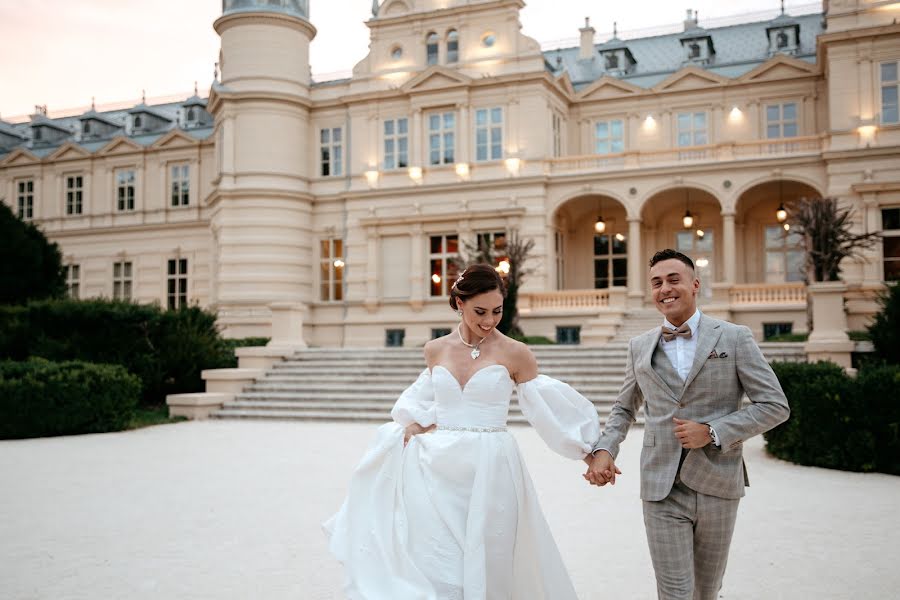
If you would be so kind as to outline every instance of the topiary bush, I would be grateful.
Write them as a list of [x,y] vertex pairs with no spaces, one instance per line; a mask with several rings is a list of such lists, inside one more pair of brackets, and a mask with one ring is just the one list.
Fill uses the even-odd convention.
[[900,367],[865,368],[856,379],[848,377],[839,366],[829,362],[807,363],[775,363],[771,365],[783,388],[791,408],[791,416],[786,422],[764,434],[768,450],[777,457],[799,464],[854,471],[878,471],[900,475],[900,455],[898,441],[900,426],[900,402],[895,391],[900,383]]
[[142,399],[145,404],[161,404],[166,394],[201,391],[205,387],[199,373],[204,369],[229,366],[228,347],[216,328],[214,313],[195,306],[168,311],[156,305],[97,299],[84,301],[66,299],[33,302],[21,307],[0,307],[0,359],[24,360],[30,357],[37,356],[56,361],[74,360],[121,365],[141,379]]
[[880,311],[875,317],[871,325],[867,328],[875,349],[875,356],[879,359],[890,364],[900,364],[900,284],[889,285],[887,290],[879,296]]
[[57,244],[50,242],[34,224],[25,222],[18,218],[6,204],[0,202],[0,254],[3,258],[0,262],[0,304],[20,304],[35,299],[63,296],[66,289],[60,250]]
[[126,428],[133,417],[141,392],[140,380],[120,366],[71,361],[55,363],[41,359],[33,359],[25,362],[0,361],[0,439],[11,439],[117,431]]

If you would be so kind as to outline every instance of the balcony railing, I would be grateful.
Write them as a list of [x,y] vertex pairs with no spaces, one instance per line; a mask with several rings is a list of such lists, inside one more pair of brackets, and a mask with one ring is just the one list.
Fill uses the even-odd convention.
[[729,300],[732,305],[804,305],[806,301],[806,286],[801,282],[795,283],[771,284],[762,283],[758,284],[738,284],[731,287],[729,291]]
[[549,292],[521,293],[518,298],[518,308],[526,312],[533,311],[588,309],[598,309],[608,307],[610,294],[608,290],[569,290]]
[[821,136],[807,136],[767,140],[759,140],[747,142],[734,142],[712,145],[695,146],[649,151],[641,151],[596,155],[587,155],[549,159],[546,163],[548,174],[614,171],[676,165],[722,162],[748,159],[812,155],[819,154],[825,149],[824,140]]

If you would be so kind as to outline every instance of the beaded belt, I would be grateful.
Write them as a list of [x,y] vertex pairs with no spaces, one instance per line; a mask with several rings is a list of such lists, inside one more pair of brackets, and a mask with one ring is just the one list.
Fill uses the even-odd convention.
[[488,427],[466,426],[437,425],[436,430],[455,431],[477,432],[482,433],[506,432],[508,428],[504,426],[500,427]]

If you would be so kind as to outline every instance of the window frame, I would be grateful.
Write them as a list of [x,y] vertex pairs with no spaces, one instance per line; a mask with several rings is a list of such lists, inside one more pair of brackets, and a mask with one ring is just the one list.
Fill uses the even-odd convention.
[[66,175],[65,198],[65,212],[66,216],[75,216],[83,214],[84,174],[74,174],[72,175]]
[[[763,265],[763,278],[765,283],[790,283],[803,281],[805,277],[803,270],[798,273],[789,273],[788,267],[790,263],[789,254],[801,254],[801,265],[805,259],[805,249],[802,245],[802,239],[798,239],[793,243],[788,243],[792,232],[786,232],[781,224],[768,223],[763,226],[763,246],[762,251]],[[780,260],[780,271],[773,271],[769,269],[769,255],[777,255]],[[769,230],[779,233],[781,245],[775,246],[769,246]],[[776,279],[774,275],[781,275],[780,279]]]
[[[177,310],[188,306],[190,273],[189,270],[190,263],[187,257],[180,256],[167,259],[166,280],[166,305],[169,310]],[[174,273],[173,266],[175,267]]]
[[[319,128],[319,173],[321,177],[340,177],[344,176],[344,154],[343,149],[344,145],[343,126],[333,126]],[[335,141],[336,135],[339,139]]]
[[[475,150],[475,162],[489,162],[503,159],[504,155],[503,147],[504,135],[504,115],[503,106],[498,107],[480,108],[475,109],[475,128],[474,132]],[[484,132],[485,138],[484,144],[479,141],[479,132]],[[479,125],[479,118],[481,114],[485,114],[485,122]],[[485,150],[484,158],[478,157],[481,149]],[[494,132],[498,132],[499,140],[493,139]],[[499,119],[495,121],[497,114]]]
[[[459,233],[434,233],[429,235],[428,243],[429,297],[434,298],[446,298],[457,278],[458,270],[454,260],[459,254]],[[437,253],[432,250],[435,238],[440,238],[440,249]],[[456,252],[449,252],[449,240],[454,240],[456,244]],[[432,278],[437,273],[441,279],[440,283],[435,283]],[[440,274],[435,271],[434,262],[439,262]],[[437,294],[435,286],[439,288]]]
[[[896,210],[900,213],[900,206],[885,205],[879,207],[880,214],[879,215],[882,220],[882,229],[881,234],[882,242],[881,246],[882,272],[882,277],[884,281],[900,281],[900,225],[895,229],[886,229],[884,222],[884,211],[889,211]],[[898,245],[898,255],[888,257],[885,252],[885,242],[889,239]],[[888,278],[888,274],[887,269],[889,264],[898,263],[898,278]]]
[[[456,162],[456,156],[457,126],[458,122],[457,113],[454,109],[450,111],[438,111],[430,112],[427,116],[428,158],[428,165],[435,166],[453,164]],[[432,128],[432,121],[437,116],[439,126],[437,130]],[[438,146],[436,150],[432,146],[432,139],[438,138]],[[452,125],[448,128],[446,124],[448,116],[452,118]],[[434,151],[438,152],[438,162],[433,161]],[[448,161],[448,135],[450,140],[449,149],[450,156]]]
[[[608,223],[607,231],[601,234],[593,233],[592,238],[592,267],[593,289],[609,289],[613,287],[620,287],[627,286],[628,268],[628,256],[627,237],[622,241],[616,240],[616,234],[621,232],[614,227],[615,223]],[[598,238],[607,238],[606,253],[597,253]],[[597,277],[598,262],[606,262],[606,278]],[[624,273],[616,277],[615,266],[616,261],[624,261]],[[605,287],[597,286],[600,280],[604,280],[608,283]],[[621,245],[621,252],[616,252],[616,244]]]
[[34,178],[18,179],[15,186],[16,192],[16,202],[17,214],[20,219],[24,221],[31,221],[34,217]]
[[[879,61],[878,65],[878,82],[879,120],[882,125],[896,125],[900,124],[900,58],[895,60]],[[890,88],[894,89],[896,100],[896,104],[893,108],[895,115],[895,120],[887,120],[885,117],[885,111],[884,96],[885,90]],[[884,67],[893,63],[895,71],[895,79],[887,82],[884,78]]]
[[446,51],[445,60],[446,64],[455,64],[459,62],[459,32],[455,29],[449,29],[445,37]]
[[66,293],[68,297],[75,299],[80,299],[80,264],[78,263],[71,262],[64,265]]
[[[319,298],[321,302],[341,302],[345,300],[344,285],[345,280],[344,243],[343,238],[329,237],[320,239],[319,248],[320,257],[319,284],[320,291]],[[341,266],[334,265],[335,261],[341,261]]]
[[[709,132],[710,132],[708,111],[704,109],[700,110],[683,110],[675,113],[675,125],[673,129],[675,133],[675,145],[680,148],[687,147],[702,146],[710,144]],[[681,127],[681,117],[684,115],[690,115],[690,126],[685,132]],[[703,118],[703,128],[697,128],[695,123],[696,119],[701,114]],[[684,133],[690,136],[690,143],[686,144],[681,144],[681,137]],[[702,142],[698,142],[697,137],[701,131],[704,138]]]
[[113,262],[113,282],[112,295],[113,299],[129,301],[133,299],[133,262],[129,259],[121,259]]
[[439,48],[440,44],[440,36],[434,31],[429,31],[425,37],[426,54],[425,67],[439,64],[440,56]]
[[[382,127],[382,167],[384,171],[404,169],[409,167],[409,117],[396,117],[389,119],[384,119]],[[400,130],[401,121],[404,125],[406,130],[402,134]],[[389,122],[393,130],[392,134],[387,132],[387,129]],[[388,142],[392,143],[393,148],[390,152],[388,148]],[[401,150],[401,143],[405,144],[405,148]]]
[[[594,142],[593,146],[594,154],[602,155],[623,153],[625,150],[625,120],[620,118],[611,118],[607,119],[599,119],[595,120],[593,130]],[[617,122],[621,133],[620,137],[613,137],[613,127]],[[601,125],[605,125],[607,130],[607,134],[605,138],[600,135],[599,129]],[[600,148],[601,140],[607,144],[608,150],[602,152]],[[617,150],[613,147],[617,140],[620,144],[621,148]]]
[[[773,140],[790,138],[799,136],[800,132],[800,102],[793,100],[768,101],[764,103],[763,108],[764,133],[766,139]],[[785,108],[787,105],[794,105],[794,119],[788,119],[784,118]],[[770,120],[769,115],[769,108],[778,108],[778,118],[775,120]],[[794,132],[791,136],[785,133],[785,127],[791,124],[794,126]],[[774,136],[770,135],[770,127],[778,127],[778,135]]]
[[[132,167],[117,168],[114,173],[116,206],[117,212],[130,212],[135,210],[136,178],[136,169]],[[121,176],[130,172],[130,180],[126,179],[123,183]]]
[[190,171],[191,164],[188,162],[174,162],[169,164],[169,208],[182,208],[190,206]]

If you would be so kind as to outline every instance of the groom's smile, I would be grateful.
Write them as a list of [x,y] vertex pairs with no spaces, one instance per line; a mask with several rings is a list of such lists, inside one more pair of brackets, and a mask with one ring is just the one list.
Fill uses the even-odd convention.
[[658,262],[650,269],[650,280],[653,299],[658,309],[672,325],[679,326],[694,314],[696,307],[696,296],[699,289],[699,281],[690,267],[677,259],[671,259]]

